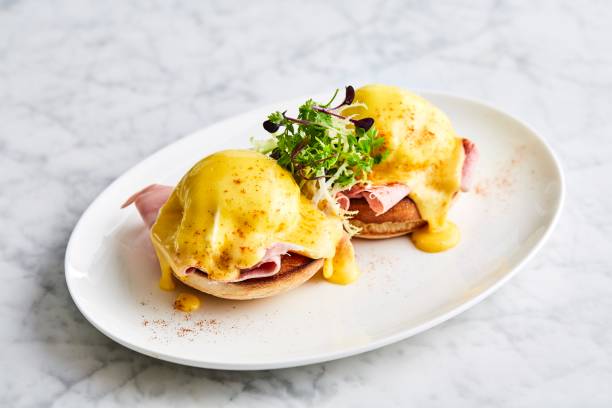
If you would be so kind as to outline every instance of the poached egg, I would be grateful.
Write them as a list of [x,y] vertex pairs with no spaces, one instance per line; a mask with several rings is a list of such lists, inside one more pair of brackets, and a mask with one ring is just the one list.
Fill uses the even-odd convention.
[[454,247],[460,241],[460,234],[456,225],[446,218],[454,197],[461,190],[462,172],[465,155],[462,138],[457,135],[446,115],[424,98],[398,87],[383,85],[367,85],[356,90],[355,101],[357,106],[353,106],[344,110],[343,114],[358,118],[373,117],[379,135],[385,139],[384,147],[388,152],[388,157],[381,163],[375,166],[367,181],[375,186],[380,186],[398,183],[406,184],[410,191],[408,195],[415,203],[422,218],[427,222],[427,226],[412,233],[411,239],[419,249],[429,252],[438,252]]
[[206,273],[209,279],[222,282],[238,281],[242,272],[258,265],[268,249],[280,243],[289,246],[292,252],[314,259],[324,259],[323,276],[332,282],[345,284],[354,281],[359,275],[351,243],[345,237],[341,218],[325,214],[300,193],[300,189],[289,172],[280,167],[273,159],[251,150],[227,150],[212,154],[195,164],[182,178],[160,210],[156,220],[151,229],[151,237],[162,271],[160,288],[170,290],[175,289],[171,271],[184,271],[190,268],[196,268]]

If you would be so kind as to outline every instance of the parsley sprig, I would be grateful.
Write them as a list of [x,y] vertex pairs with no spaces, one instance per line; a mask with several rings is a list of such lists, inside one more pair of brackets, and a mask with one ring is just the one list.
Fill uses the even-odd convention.
[[290,171],[304,193],[318,205],[338,214],[346,215],[338,206],[335,200],[336,192],[348,189],[358,183],[366,183],[368,174],[372,171],[372,167],[385,159],[388,153],[383,147],[384,138],[378,136],[373,119],[369,118],[357,119],[341,115],[341,109],[353,105],[355,92],[352,86],[347,86],[345,100],[337,106],[330,108],[338,92],[338,90],[327,104],[319,104],[310,99],[300,106],[298,116],[294,118],[287,116],[285,112],[273,112],[263,124],[264,128],[272,134],[269,140],[254,142],[256,149],[271,156],[284,168]]

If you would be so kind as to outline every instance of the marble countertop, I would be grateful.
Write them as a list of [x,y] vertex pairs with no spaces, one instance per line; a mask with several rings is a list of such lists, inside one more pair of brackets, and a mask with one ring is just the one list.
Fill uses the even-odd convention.
[[[0,0],[0,244],[0,268],[5,282],[0,287],[0,407],[59,406],[160,406],[175,405],[295,407],[308,406],[384,406],[612,407],[612,262],[610,238],[612,125],[612,5],[603,1],[320,2],[125,2]],[[152,152],[182,136],[218,120],[265,103],[350,83],[388,82],[411,88],[443,90],[483,99],[526,120],[542,132],[562,159],[567,178],[568,196],[560,224],[546,246],[520,274],[496,294],[455,319],[406,341],[355,357],[299,368],[257,372],[227,372],[183,367],[145,357],[116,344],[93,328],[79,313],[67,292],[62,262],[68,237],[83,210],[114,178]]]

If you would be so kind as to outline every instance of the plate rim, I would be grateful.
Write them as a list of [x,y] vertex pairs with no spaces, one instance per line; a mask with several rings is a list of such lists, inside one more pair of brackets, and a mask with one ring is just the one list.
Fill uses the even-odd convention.
[[[560,160],[544,136],[529,123],[485,100],[444,91],[423,89],[414,89],[413,92],[426,98],[439,96],[471,103],[490,110],[509,118],[526,128],[544,147],[551,158],[559,180],[559,194],[554,205],[554,215],[539,240],[510,271],[474,297],[447,312],[416,326],[361,345],[350,347],[341,351],[323,352],[306,357],[292,358],[274,362],[267,361],[243,363],[188,359],[165,353],[157,353],[122,339],[97,324],[94,317],[87,313],[75,294],[68,271],[72,268],[69,264],[77,236],[82,228],[83,221],[99,198],[123,180],[129,177],[140,166],[155,159],[166,151],[190,138],[215,126],[222,126],[240,116],[245,116],[267,108],[273,109],[281,103],[301,98],[289,98],[272,103],[258,106],[236,115],[229,116],[190,133],[162,147],[136,163],[118,176],[96,196],[83,212],[72,230],[65,250],[64,267],[65,280],[71,298],[79,311],[92,326],[109,338],[122,346],[153,358],[188,366],[212,369],[248,371],[296,367],[336,360],[367,352],[401,341],[430,329],[466,311],[494,293],[519,272],[547,242],[558,222],[561,215],[566,197],[566,180]],[[304,101],[312,96],[304,96]]]

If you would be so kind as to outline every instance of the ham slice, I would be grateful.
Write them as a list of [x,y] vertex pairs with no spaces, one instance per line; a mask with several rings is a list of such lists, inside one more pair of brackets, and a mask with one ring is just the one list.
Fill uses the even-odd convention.
[[369,186],[360,184],[353,186],[350,190],[338,193],[336,197],[337,201],[341,208],[346,209],[350,208],[350,198],[364,198],[376,215],[382,215],[394,206],[406,196],[411,190],[404,184],[396,183],[382,186]]
[[266,251],[265,255],[259,263],[251,268],[247,269],[242,269],[239,278],[230,282],[238,282],[250,279],[260,278],[274,276],[280,271],[281,265],[281,256],[285,255],[290,251],[299,249],[302,247],[295,245],[281,242],[274,244],[269,248]]
[[[134,203],[146,225],[151,228],[157,218],[160,209],[170,196],[173,190],[172,186],[153,184],[132,195],[120,208],[124,208]],[[292,244],[279,242],[274,244],[266,250],[264,256],[259,263],[250,268],[241,270],[240,276],[236,279],[228,282],[238,282],[246,280],[272,276],[277,274],[280,270],[281,264],[281,256],[285,255],[290,251],[299,249],[302,247]],[[185,272],[187,273],[197,268],[191,267],[187,267]]]
[[342,192],[337,192],[335,196],[336,201],[340,208],[341,208],[345,211],[349,209],[350,205],[350,198]]
[[151,228],[157,218],[160,209],[169,198],[173,190],[174,187],[156,184],[153,184],[132,195],[120,208],[124,208],[134,203],[146,225]]
[[477,147],[473,142],[468,139],[463,138],[463,145],[465,153],[465,157],[462,170],[462,175],[461,190],[465,192],[465,191],[469,191],[472,185],[475,171],[475,167],[479,158],[479,151]]
[[[340,192],[336,194],[336,200],[339,206],[344,210],[348,210],[350,206],[350,199],[355,198],[363,198],[367,201],[370,208],[374,211],[377,216],[385,213],[405,197],[410,191],[409,187],[403,184],[397,183],[379,186],[355,185],[349,190]],[[475,167],[479,157],[479,152],[477,147],[471,140],[463,138],[462,141],[465,153],[465,157],[462,170],[461,190],[465,192],[471,188],[475,171]]]

